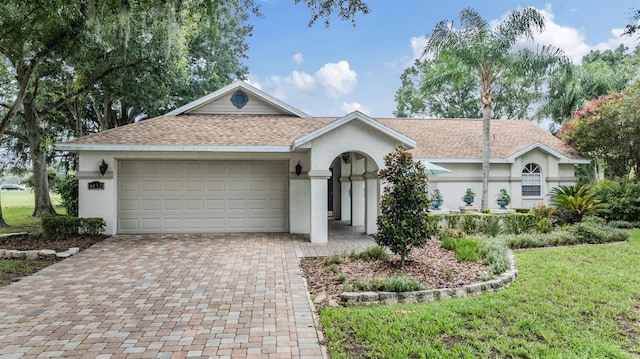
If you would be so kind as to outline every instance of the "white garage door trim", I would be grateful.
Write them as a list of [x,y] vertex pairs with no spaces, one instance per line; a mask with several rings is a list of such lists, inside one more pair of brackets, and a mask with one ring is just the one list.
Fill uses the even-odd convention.
[[123,234],[166,233],[271,232],[288,232],[288,163],[283,161],[130,161],[118,161],[118,207],[117,232]]

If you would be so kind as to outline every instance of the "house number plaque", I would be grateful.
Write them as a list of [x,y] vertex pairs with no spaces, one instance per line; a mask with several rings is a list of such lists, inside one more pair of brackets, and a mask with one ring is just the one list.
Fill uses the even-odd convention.
[[93,181],[88,183],[88,189],[91,190],[104,190],[104,182],[97,181]]

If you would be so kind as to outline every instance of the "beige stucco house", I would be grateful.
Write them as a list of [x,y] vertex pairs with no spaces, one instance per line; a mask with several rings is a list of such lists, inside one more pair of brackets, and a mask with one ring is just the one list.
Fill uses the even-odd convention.
[[[56,149],[79,154],[79,209],[81,217],[101,217],[106,219],[108,234],[247,232],[285,232],[309,234],[312,242],[323,243],[328,240],[328,221],[330,216],[364,228],[367,233],[374,233],[379,209],[380,183],[376,173],[384,166],[382,158],[400,144],[411,148],[416,159],[428,161],[450,169],[451,173],[430,175],[430,189],[439,188],[445,197],[444,208],[457,208],[467,186],[481,191],[481,121],[464,119],[374,119],[356,110],[340,118],[312,117],[243,82],[237,82],[164,115],[58,144]],[[585,162],[575,151],[550,134],[528,121],[493,121],[492,126],[491,194],[504,187],[513,195],[512,207],[530,207],[546,201],[545,196],[553,186],[575,183],[574,164]]]

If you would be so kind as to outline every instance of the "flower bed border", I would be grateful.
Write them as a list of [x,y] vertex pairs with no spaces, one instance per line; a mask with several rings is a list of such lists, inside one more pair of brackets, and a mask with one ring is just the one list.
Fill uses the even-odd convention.
[[495,278],[488,281],[470,284],[456,288],[446,288],[408,292],[343,292],[340,296],[340,304],[344,306],[386,304],[399,304],[428,303],[456,298],[462,298],[478,296],[486,293],[497,292],[508,286],[517,279],[518,273],[514,256],[513,251],[509,250],[507,255],[510,263],[510,269],[501,274]]

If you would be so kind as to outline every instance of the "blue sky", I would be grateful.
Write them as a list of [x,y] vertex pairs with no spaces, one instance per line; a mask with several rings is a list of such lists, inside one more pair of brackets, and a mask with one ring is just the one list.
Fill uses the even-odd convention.
[[400,85],[400,75],[421,53],[427,35],[439,20],[457,20],[462,8],[473,7],[488,21],[497,21],[511,11],[526,6],[532,6],[542,11],[546,19],[546,31],[537,37],[536,44],[551,44],[562,49],[578,64],[585,54],[594,49],[603,50],[617,47],[621,43],[634,48],[638,43],[638,38],[619,37],[621,30],[628,22],[631,9],[640,7],[636,1],[626,0],[594,1],[577,0],[539,1],[479,0],[472,1],[440,0],[369,0],[370,14],[357,16],[355,28],[351,23],[332,19],[330,27],[326,28],[322,22],[308,28],[309,11],[304,5],[294,5],[294,0],[259,0],[265,19],[251,18],[250,22],[254,27],[253,35],[249,40],[249,59],[245,61],[249,68],[249,83],[312,116],[342,116],[357,109],[373,117],[391,117],[395,107],[394,95]]

